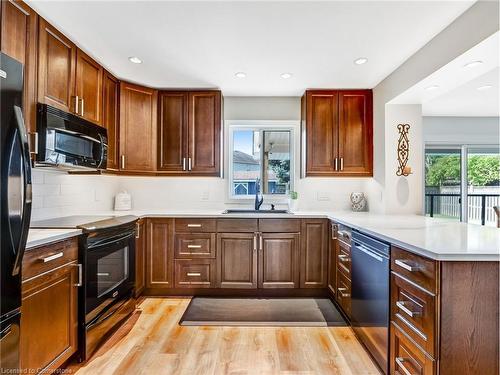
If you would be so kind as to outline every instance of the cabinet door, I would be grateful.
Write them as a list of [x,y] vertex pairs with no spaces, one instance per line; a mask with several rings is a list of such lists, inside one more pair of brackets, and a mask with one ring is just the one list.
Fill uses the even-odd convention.
[[354,90],[352,91],[339,91],[339,169],[342,175],[363,176],[372,176],[373,151],[372,118],[372,90]]
[[118,122],[119,84],[117,79],[107,72],[104,72],[103,77],[103,112],[102,110],[103,118],[102,124],[107,130],[108,140],[107,169],[115,170],[119,169],[118,145],[119,145],[118,141],[119,131]]
[[140,219],[137,223],[136,241],[135,243],[136,247],[135,252],[136,277],[135,282],[135,296],[137,297],[141,294],[144,289],[145,285],[145,271],[146,273],[145,264],[146,259],[147,237],[146,228],[147,228],[145,219]]
[[147,219],[147,232],[148,236],[147,243],[147,260],[146,269],[147,273],[146,280],[146,286],[149,288],[173,288],[173,284],[174,280],[173,275],[174,230],[174,223],[173,219]]
[[67,112],[77,113],[77,106],[74,86],[75,78],[76,54],[76,46],[60,32],[43,19],[39,18],[38,68],[38,101],[52,106]]
[[74,286],[77,282],[77,271],[76,262],[43,274],[22,284],[21,328],[20,343],[20,350],[21,368],[39,371],[45,369],[55,370],[65,362],[77,349],[77,329],[78,325],[77,306],[78,287]]
[[308,219],[302,221],[302,228],[301,235],[302,239],[301,254],[301,281],[300,279],[301,288],[323,288],[327,286],[328,237],[327,220],[317,219]]
[[336,270],[337,266],[336,265],[338,241],[336,237],[337,237],[337,224],[331,222],[330,229],[330,242],[329,246],[328,267],[328,288],[334,297],[336,294]]
[[100,65],[88,56],[82,51],[78,49],[77,52],[76,77],[76,94],[79,99],[79,105],[78,114],[88,120],[100,125],[102,122],[102,85],[103,69],[101,65]]
[[300,237],[299,233],[263,233],[260,235],[259,254],[259,288],[299,288],[299,269]]
[[221,93],[218,91],[207,91],[205,92],[189,92],[189,101],[188,142],[188,151],[189,155],[188,170],[195,174],[216,176],[220,174],[220,151],[221,117]]
[[37,26],[38,18],[36,13],[23,2],[9,0],[1,2],[1,32],[0,45],[1,51],[15,59],[24,65],[24,89],[23,108],[26,127],[28,132],[32,132],[36,131],[36,75]]
[[218,268],[217,272],[218,284],[221,288],[257,288],[257,235],[253,233],[219,233],[217,236],[217,252]]
[[188,104],[188,92],[161,92],[159,98],[159,126],[158,138],[159,142],[158,153],[158,169],[162,171],[176,172],[181,173],[187,170],[187,160],[188,156],[187,143]]
[[154,171],[156,167],[156,120],[157,94],[156,90],[122,82],[120,88],[120,169],[126,171],[133,171],[137,172],[150,171]]
[[338,151],[338,140],[337,136],[338,120],[338,93],[335,91],[308,91],[305,95],[305,116],[306,176],[316,176],[331,175],[335,173],[335,161]]

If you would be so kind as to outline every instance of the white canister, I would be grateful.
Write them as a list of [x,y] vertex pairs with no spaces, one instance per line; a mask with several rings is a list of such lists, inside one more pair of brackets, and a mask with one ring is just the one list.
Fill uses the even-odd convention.
[[122,191],[115,196],[115,200],[114,209],[118,211],[132,210],[131,209],[131,195],[126,191]]

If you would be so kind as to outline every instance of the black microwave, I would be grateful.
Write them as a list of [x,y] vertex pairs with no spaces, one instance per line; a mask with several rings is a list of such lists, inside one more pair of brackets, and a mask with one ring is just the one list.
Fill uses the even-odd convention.
[[49,166],[67,169],[88,169],[97,170],[106,169],[108,142],[106,129],[74,115],[45,104],[38,103],[37,108],[37,133],[38,139],[35,162],[35,166]]

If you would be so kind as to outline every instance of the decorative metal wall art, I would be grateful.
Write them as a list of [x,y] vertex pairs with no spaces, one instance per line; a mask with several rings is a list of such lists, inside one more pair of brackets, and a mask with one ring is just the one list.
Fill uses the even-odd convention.
[[398,168],[396,174],[398,176],[408,176],[411,172],[411,168],[407,165],[409,154],[409,137],[408,137],[410,126],[409,124],[398,124],[397,129],[398,127],[399,135],[397,152],[398,164]]

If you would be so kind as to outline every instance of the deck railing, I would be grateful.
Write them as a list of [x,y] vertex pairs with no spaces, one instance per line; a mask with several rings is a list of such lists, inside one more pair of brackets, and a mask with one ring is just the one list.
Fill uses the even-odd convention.
[[[500,205],[500,194],[468,194],[468,222],[480,221],[481,225],[485,225],[487,222],[495,224],[497,219],[493,207]],[[448,216],[460,218],[461,194],[443,193],[426,193],[426,212],[430,217],[434,217],[436,215]]]

